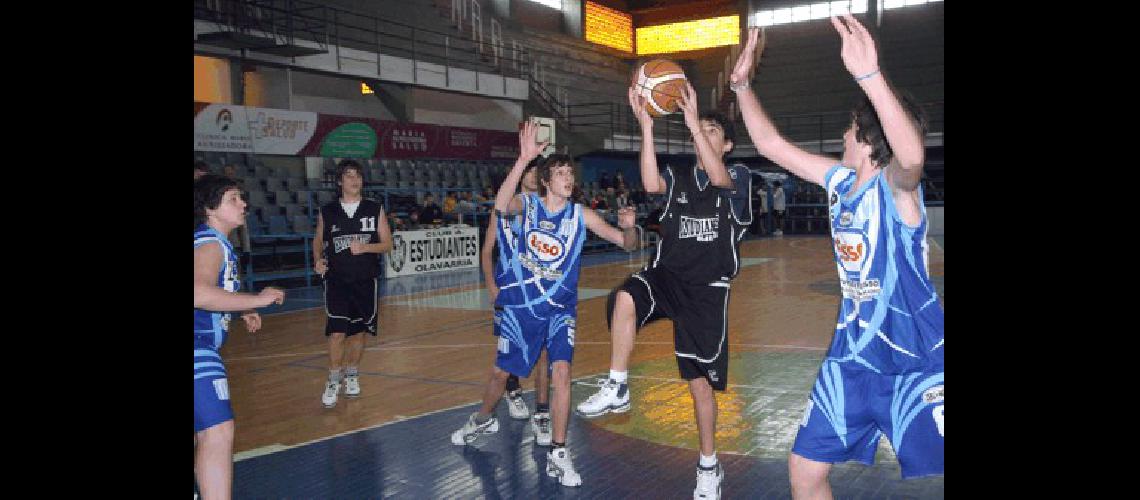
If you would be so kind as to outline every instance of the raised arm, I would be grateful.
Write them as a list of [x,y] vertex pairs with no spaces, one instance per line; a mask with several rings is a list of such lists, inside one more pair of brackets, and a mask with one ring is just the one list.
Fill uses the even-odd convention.
[[647,193],[652,194],[665,193],[666,184],[658,168],[656,157],[653,133],[653,121],[646,109],[646,101],[644,97],[640,96],[634,88],[630,87],[627,92],[633,113],[639,122],[642,140],[640,151],[640,173],[643,186]]
[[514,196],[526,165],[537,156],[549,144],[548,140],[537,145],[535,141],[538,127],[534,120],[527,119],[519,133],[520,149],[520,155],[499,188],[495,201],[495,210],[501,213],[513,214],[521,211],[521,202],[518,197]]
[[830,20],[842,39],[841,55],[845,66],[868,97],[882,126],[884,134],[893,154],[893,159],[889,165],[883,165],[886,178],[895,190],[912,191],[917,189],[921,178],[925,151],[921,127],[904,108],[901,102],[880,71],[875,42],[864,26],[850,14],[846,13],[841,20],[833,16]]
[[781,136],[761,106],[750,86],[757,52],[762,52],[764,43],[758,43],[763,34],[762,28],[751,28],[744,48],[739,55],[730,78],[730,87],[736,94],[738,106],[741,111],[747,131],[759,153],[797,176],[822,186],[827,172],[838,161],[829,157],[808,152],[796,146]]

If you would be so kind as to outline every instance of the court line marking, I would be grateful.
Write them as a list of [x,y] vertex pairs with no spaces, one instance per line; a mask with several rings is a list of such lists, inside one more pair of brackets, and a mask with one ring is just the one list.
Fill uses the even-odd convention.
[[[447,344],[402,346],[380,346],[366,347],[364,351],[393,351],[423,349],[453,349],[474,348],[496,346],[496,343],[473,343],[469,344]],[[227,362],[246,361],[327,354],[327,350],[314,351],[228,358],[224,359]],[[744,343],[729,343],[734,347],[749,347],[794,349],[814,351],[826,351],[827,348],[819,347],[787,345]],[[638,342],[634,345],[675,345],[670,341],[648,341],[646,342]],[[611,342],[601,341],[579,341],[574,345],[609,345]]]
[[942,246],[932,237],[928,236],[928,241],[936,247],[939,249],[937,250],[944,252],[944,250]]
[[[390,421],[358,429],[343,432],[292,445],[282,445],[277,443],[239,453],[234,455],[234,463],[254,457],[273,454],[339,437],[379,428],[389,425],[432,415],[482,403],[482,398],[475,401],[464,403],[450,407],[431,411],[411,416],[400,416]],[[571,385],[580,379],[595,378],[604,373],[608,375],[608,372],[599,372],[594,374],[578,377],[571,380]],[[535,389],[523,390],[523,393],[533,392]],[[238,455],[244,455],[239,460]]]

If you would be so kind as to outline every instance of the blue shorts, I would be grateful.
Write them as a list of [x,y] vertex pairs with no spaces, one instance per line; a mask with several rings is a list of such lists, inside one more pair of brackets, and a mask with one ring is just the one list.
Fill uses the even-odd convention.
[[869,465],[873,464],[880,436],[886,435],[899,461],[903,479],[944,473],[944,371],[914,372],[895,375],[880,375],[858,365],[825,360],[815,383],[792,451],[800,456],[819,462],[834,463],[856,460]]
[[572,362],[573,346],[576,323],[576,308],[537,309],[533,312],[526,308],[503,308],[496,306],[494,321],[495,334],[499,336],[496,366],[503,370],[520,377],[528,377],[543,349],[547,350],[548,362],[551,367],[555,361]]
[[198,432],[232,419],[233,415],[230,400],[226,372],[220,356],[214,348],[207,346],[199,346],[196,341],[194,352],[194,431]]

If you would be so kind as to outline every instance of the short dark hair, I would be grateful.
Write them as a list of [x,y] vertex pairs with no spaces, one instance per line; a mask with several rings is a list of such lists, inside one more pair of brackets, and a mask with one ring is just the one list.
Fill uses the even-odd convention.
[[364,179],[364,169],[360,163],[353,159],[342,159],[337,166],[336,178],[339,190],[343,193],[343,186],[339,186],[343,179],[344,174],[351,169],[356,170],[359,175]]
[[[700,120],[708,120],[713,122],[721,128],[724,137],[726,141],[732,142],[733,146],[729,151],[730,153],[734,149],[736,144],[735,135],[735,129],[732,121],[727,118],[726,116],[718,112],[712,111],[700,114]],[[724,155],[728,155],[727,151]]]
[[194,166],[195,171],[201,171],[209,173],[210,171],[209,167],[207,163],[199,160],[200,161],[195,161]]
[[552,169],[558,166],[567,165],[573,168],[574,166],[573,158],[567,154],[552,154],[543,161],[539,162],[537,171],[538,179],[538,192],[539,196],[546,196],[546,189],[542,181],[549,183],[551,180],[551,173]]
[[[851,114],[852,119],[856,127],[855,137],[858,142],[872,146],[871,159],[877,167],[883,167],[889,164],[893,159],[894,153],[886,139],[882,126],[869,98],[865,96],[857,103]],[[925,137],[927,126],[927,119],[921,105],[908,93],[904,91],[895,91],[904,109],[919,127],[920,137]]]
[[216,210],[220,205],[225,193],[231,189],[241,189],[236,180],[218,174],[207,174],[194,181],[194,222],[195,228],[201,224],[205,223],[206,217],[206,210]]

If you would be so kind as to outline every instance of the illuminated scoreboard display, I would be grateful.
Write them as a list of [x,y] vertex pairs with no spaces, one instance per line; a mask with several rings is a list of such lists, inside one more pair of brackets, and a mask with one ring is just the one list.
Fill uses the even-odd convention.
[[727,16],[645,27],[636,29],[636,41],[637,55],[659,54],[702,49],[736,44],[740,43],[740,28],[739,15]]
[[588,1],[586,3],[585,37],[587,41],[607,46],[626,52],[632,52],[632,37],[632,15]]

